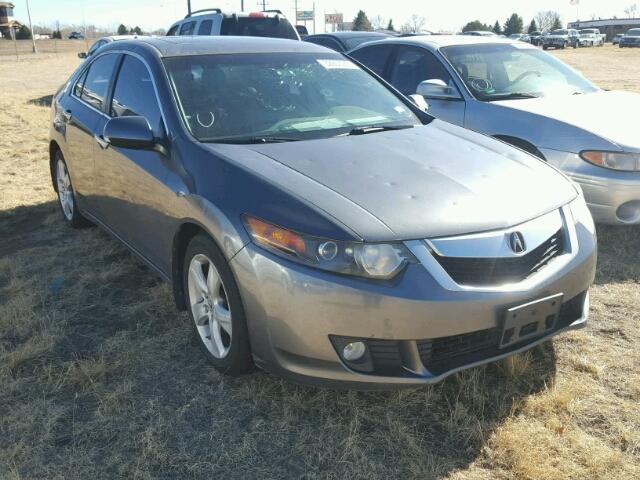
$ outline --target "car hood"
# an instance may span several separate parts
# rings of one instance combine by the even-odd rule
[[[215,145],[216,150],[249,168],[265,169],[255,162],[254,154],[260,154],[264,163],[266,157],[325,187],[327,199],[337,194],[342,200],[342,205],[327,201],[296,181],[283,181],[281,186],[306,199],[313,197],[313,203],[345,225],[353,227],[360,219],[348,218],[358,214],[349,206],[355,204],[386,226],[394,239],[403,240],[452,235],[504,228],[524,222],[566,204],[576,196],[576,191],[566,177],[540,160],[495,140],[435,119],[429,125],[403,130],[317,140],[261,145]],[[362,235],[365,240],[390,239],[381,231],[380,238]]]
[[[543,97],[535,99],[497,101],[492,103],[553,119],[581,129],[607,140],[618,146],[621,150],[640,151],[640,137],[637,123],[629,121],[623,112],[633,112],[640,111],[640,95],[635,93],[620,91],[598,91],[598,92],[580,95],[570,95]],[[540,145],[545,148],[555,148],[562,149],[560,145]],[[554,138],[549,135],[548,140]],[[591,148],[587,144],[584,148]]]

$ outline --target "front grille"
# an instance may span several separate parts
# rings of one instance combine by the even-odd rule
[[[425,367],[432,373],[437,375],[462,366],[513,351],[535,341],[538,338],[532,338],[503,349],[499,348],[502,332],[501,328],[497,327],[468,333],[433,339],[418,341],[417,344],[421,359]],[[554,331],[564,328],[582,317],[586,291],[562,305]],[[548,335],[550,331],[542,332],[541,336]]]
[[[516,283],[522,281],[539,271],[564,251],[563,231],[560,229],[546,241],[530,252],[522,256],[505,258],[473,258],[440,256],[434,252],[434,257],[454,281],[460,285],[477,286],[498,285],[510,283]]]

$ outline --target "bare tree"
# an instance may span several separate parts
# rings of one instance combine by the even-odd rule
[[[371,17],[370,22],[374,30],[383,29],[387,28],[387,20],[383,17],[379,15],[378,15]]]
[[[401,30],[402,33],[420,33],[423,31],[426,24],[426,18],[422,16],[416,15],[418,14],[413,14],[406,23],[402,25]]]
[[[633,18],[636,16],[638,9],[638,5],[636,4],[632,4],[625,8],[624,12],[629,18]]]
[[[560,16],[558,12],[549,10],[550,11],[543,11],[536,13],[535,20],[539,30],[544,32],[551,30],[555,25],[561,24]]]

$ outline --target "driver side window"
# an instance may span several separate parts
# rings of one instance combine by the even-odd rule
[[[447,85],[454,86],[451,77],[441,62],[430,52],[424,49],[417,47],[401,46],[398,50],[391,72],[390,80],[392,85],[405,95],[411,95],[416,93],[417,87],[422,81],[434,79],[439,79],[445,82]]]
[[[138,59],[130,55],[125,55],[116,82],[110,109],[110,116],[114,117],[127,116],[142,116],[146,118],[156,137],[160,137],[162,126],[161,116],[150,74],[146,66]]]

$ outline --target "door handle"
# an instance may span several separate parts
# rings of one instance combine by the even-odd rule
[[[98,144],[99,144],[102,149],[107,149],[110,144],[111,143],[107,140],[101,135],[96,134],[95,133],[94,138]]]
[[[62,114],[63,119],[65,122],[69,122],[71,120],[72,116],[72,111],[67,109]]]

